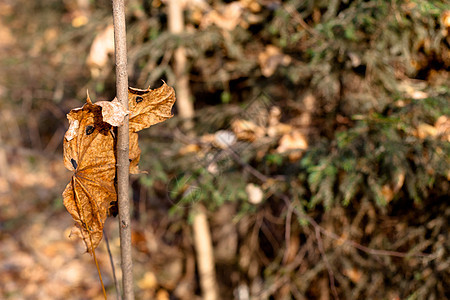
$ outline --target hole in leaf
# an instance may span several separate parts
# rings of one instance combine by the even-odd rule
[[[117,201],[111,201],[110,203],[109,214],[113,216],[114,217],[116,217],[118,214],[118,205]]]
[[[143,97],[139,96],[137,96],[136,99],[136,103],[139,103],[143,101]]]
[[[89,126],[86,126],[86,135],[89,135],[93,133],[95,129],[95,127],[91,125],[87,125]]]
[[[72,157],[71,162],[74,169],[77,169],[77,163]]]

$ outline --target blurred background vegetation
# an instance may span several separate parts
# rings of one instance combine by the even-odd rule
[[[174,71],[174,52],[180,47],[185,48],[190,94],[195,110],[193,130],[185,131],[176,108],[174,119],[146,130],[141,138],[141,168],[149,173],[132,178],[136,290],[138,299],[194,299],[202,297],[191,226],[194,206],[206,206],[214,250],[216,278],[222,299],[445,299],[450,296],[449,182],[450,178],[450,5],[448,1],[390,0],[296,0],[182,1],[186,28],[180,35],[169,32],[166,1],[128,0],[127,7],[129,82],[133,88],[159,87],[163,80],[177,89],[177,76]],[[61,193],[71,174],[62,165],[62,141],[67,125],[65,114],[84,103],[87,89],[94,100],[114,99],[115,88],[110,0],[47,0],[43,1],[7,0],[0,2],[0,272],[2,276],[1,299],[95,299],[101,294],[94,266],[79,241],[66,239],[72,221],[62,205]],[[99,254],[108,290],[114,298],[114,289],[106,250]],[[118,257],[116,220],[110,220],[107,227],[113,254]]]

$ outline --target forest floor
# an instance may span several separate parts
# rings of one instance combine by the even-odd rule
[[[8,164],[2,166],[3,170],[7,169],[6,176],[0,177],[0,224],[1,228],[0,241],[0,276],[2,280],[0,287],[0,299],[102,299],[101,290],[98,277],[92,257],[84,252],[83,246],[79,240],[69,238],[70,230],[73,225],[73,221],[63,206],[61,193],[65,185],[70,179],[71,174],[66,170],[61,162],[61,158],[53,157],[46,157],[42,155],[17,149],[7,149],[1,148]],[[109,287],[111,269],[107,252],[101,246],[97,254],[103,273],[105,282]],[[113,234],[111,244],[112,250],[117,243]],[[84,291],[82,296],[79,291]]]
[[[133,206],[132,235],[136,299],[198,299],[202,293],[192,226],[192,203],[205,204],[211,233],[220,292],[224,299],[233,299],[240,293],[261,299],[331,299],[333,295],[346,299],[444,299],[450,295],[450,240],[448,236],[450,213],[447,196],[450,185],[448,150],[450,138],[449,77],[450,12],[443,1],[334,1],[337,7],[322,1],[241,1],[221,1],[200,10],[194,7],[186,10],[188,35],[184,45],[189,56],[190,83],[195,104],[195,137],[181,132],[179,113],[161,127],[151,127],[141,140],[141,168],[149,173],[131,179]],[[74,222],[63,205],[62,192],[73,174],[63,166],[62,142],[67,125],[66,113],[83,104],[87,88],[95,100],[115,98],[112,50],[102,39],[111,27],[110,1],[7,1],[0,3],[0,299],[104,299],[94,260],[80,239],[69,237]],[[164,1],[133,1],[129,7],[130,59],[130,85],[142,88],[161,85],[162,80],[176,87],[171,61],[180,40],[168,33]],[[96,252],[109,299],[117,298],[107,246],[103,240]],[[118,281],[121,277],[117,219],[109,218],[105,225]],[[97,40],[104,45],[101,72],[90,64],[90,52]],[[233,148],[217,141],[233,141]]]

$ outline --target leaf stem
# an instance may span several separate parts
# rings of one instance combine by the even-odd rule
[[[80,220],[84,227],[88,233],[90,243],[90,247],[93,255],[94,260],[98,274],[102,289],[102,290],[105,300],[107,299],[106,291],[104,285],[103,281],[97,258],[96,259],[95,249],[93,245],[92,235],[91,234],[91,230],[88,226],[85,220],[77,192],[75,188],[75,184],[77,181],[75,176],[73,176],[72,179],[72,183],[75,202],[78,209]],[[87,246],[88,251],[89,250],[89,246]],[[80,227],[80,231],[82,232],[82,230]],[[84,237],[83,240],[84,242]]]
[[[94,260],[98,273],[99,278],[101,283],[102,290],[105,300],[107,299],[107,297],[105,287],[103,282],[102,277],[99,266],[98,261],[96,257],[95,250],[96,249],[92,248],[92,252]],[[92,237],[90,231],[88,231],[91,245],[93,245]]]
[[[113,277],[115,288],[116,288],[117,300],[121,300],[121,297],[120,288],[117,280],[115,268],[113,257],[111,251],[109,242],[105,229],[103,229],[103,236],[105,240],[107,248],[107,250],[110,260],[110,262],[112,270]]]

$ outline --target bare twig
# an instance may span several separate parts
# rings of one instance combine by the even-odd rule
[[[290,278],[286,275],[285,275],[278,278],[267,288],[257,295],[258,299],[267,299],[271,296],[272,296],[283,286],[289,283]]]
[[[8,173],[9,165],[6,153],[6,149],[3,148],[5,147],[0,147],[0,166],[1,164],[2,168],[0,168],[0,177],[8,178]],[[3,144],[2,138],[0,134],[0,144]],[[8,189],[6,190],[9,190],[9,183],[7,180],[8,185]]]
[[[130,206],[128,195],[129,185],[129,120],[127,115],[124,121],[124,125],[118,128],[117,155],[117,165],[119,220],[121,253],[121,259],[123,290],[123,299],[128,300],[134,299],[131,245]],[[127,63],[126,32],[125,19],[124,0],[112,0],[113,10],[114,31],[115,51],[116,77],[117,98],[127,110],[128,108],[128,86]]]
[[[319,250],[323,259],[328,272],[331,289],[333,293],[333,295],[335,299],[339,299],[339,298],[335,284],[335,280],[334,273],[327,257],[323,246],[323,242],[321,236],[320,230],[317,226],[315,229],[315,233],[318,245]]]
[[[216,280],[214,256],[211,239],[210,230],[207,219],[205,207],[201,204],[195,204],[194,213],[196,214],[193,221],[193,232],[199,272],[200,282],[204,300],[215,300],[220,299],[218,292],[218,285]]]
[[[110,248],[109,240],[108,239],[105,229],[103,229],[103,235],[106,243],[108,255],[109,255],[110,262],[112,269],[113,278],[116,290],[117,300],[121,300],[120,288],[116,277],[115,267],[113,257]]]
[[[298,24],[309,33],[314,36],[318,34],[317,32],[306,23],[296,9],[296,8],[291,5],[284,5],[283,7]]]
[[[285,241],[286,249],[283,258],[283,264],[286,264],[288,260],[288,255],[289,251],[288,251],[291,241],[291,222],[293,210],[292,206],[288,206],[288,211],[286,216],[285,229]]]
[[[183,126],[184,129],[189,132],[193,127],[194,107],[189,98],[190,93],[189,84],[189,78],[186,69],[187,61],[184,47],[179,47],[175,50],[174,57],[174,71],[176,79],[175,86],[176,86],[177,100],[176,104],[178,109],[179,114],[184,121]],[[168,0],[168,20],[170,33],[181,34],[184,30],[184,22],[182,1],[178,0]]]

